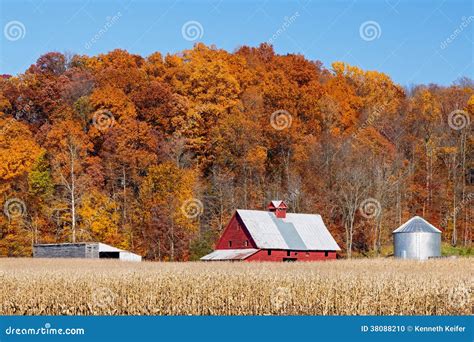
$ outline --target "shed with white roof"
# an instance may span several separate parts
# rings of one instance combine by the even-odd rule
[[[64,243],[42,244],[37,244],[33,246],[33,258],[75,258],[98,259],[118,259],[124,261],[140,261],[143,259],[140,255],[105,244],[96,242],[82,242],[78,243]]]

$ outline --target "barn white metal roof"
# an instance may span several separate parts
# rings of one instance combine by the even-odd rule
[[[252,210],[237,210],[237,213],[250,233],[258,248],[267,249],[302,250],[327,250],[336,251],[340,249],[336,242],[327,229],[320,215],[290,213],[286,214],[286,218],[277,218],[273,212]]]
[[[220,250],[216,250],[213,252],[201,258],[201,260],[242,260],[252,255],[258,251],[257,249],[222,249]]]
[[[115,247],[102,243],[98,243],[99,247],[99,252],[124,252],[124,250],[119,249]]]
[[[120,254],[120,259],[130,261],[140,261],[143,259],[140,255],[124,250],[102,243],[98,243],[99,247],[99,252],[119,252]]]
[[[402,225],[400,227],[393,231],[393,233],[414,233],[418,232],[435,233],[441,233],[441,231],[424,219],[418,216],[415,216]]]

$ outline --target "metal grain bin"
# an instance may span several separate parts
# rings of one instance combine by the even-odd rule
[[[415,216],[393,232],[394,242],[394,254],[396,258],[411,259],[416,259],[423,260],[432,257],[439,257],[441,254],[441,231],[419,216]]]

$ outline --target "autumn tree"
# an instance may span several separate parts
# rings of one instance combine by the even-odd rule
[[[92,147],[87,136],[78,124],[73,121],[61,121],[54,126],[47,134],[45,144],[49,151],[55,184],[61,187],[57,197],[57,206],[62,207],[66,202],[69,214],[71,241],[76,243],[77,231],[77,209],[78,205],[81,201],[83,195],[94,183],[100,183],[100,178],[94,177],[95,170],[96,171],[94,158],[89,154]]]
[[[140,200],[142,205],[149,209],[144,213],[147,227],[142,233],[148,242],[152,242],[154,246],[148,246],[149,254],[148,256],[159,260],[166,259],[173,260],[186,258],[186,253],[191,233],[196,232],[198,220],[202,210],[201,203],[195,196],[196,176],[193,171],[180,169],[173,163],[166,162],[159,165],[150,167],[140,190]]]

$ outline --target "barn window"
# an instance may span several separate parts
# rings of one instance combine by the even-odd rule
[[[328,257],[329,253],[328,251],[325,251],[325,257]]]
[[[292,251],[287,251],[287,256],[290,256],[291,252]]]
[[[244,242],[244,246],[248,246],[249,245],[248,240],[245,240]]]
[[[309,257],[310,253],[308,252],[305,253],[306,257]]]
[[[229,241],[228,243],[229,247],[232,247],[232,241]]]
[[[283,261],[286,262],[294,262],[298,259],[296,258],[283,258]]]
[[[269,250],[267,251],[267,255],[269,255],[270,256],[272,252],[273,251]]]

